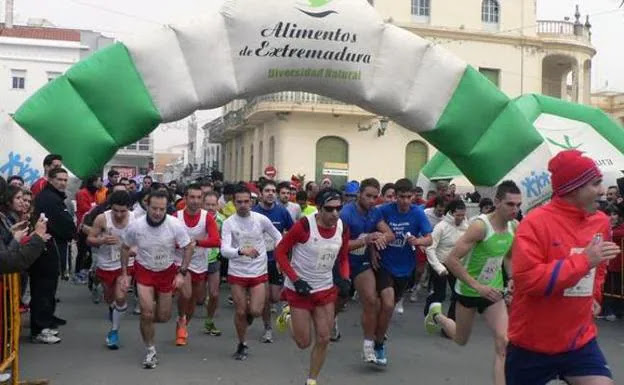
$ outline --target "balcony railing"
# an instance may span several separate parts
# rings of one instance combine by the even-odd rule
[[[572,22],[564,21],[542,20],[537,22],[537,35],[566,38],[572,38],[587,42],[591,42],[591,30],[589,25],[577,24]]]
[[[281,103],[293,105],[337,105],[348,106],[348,104],[331,98],[311,93],[299,91],[285,91],[254,97],[250,101],[242,100],[235,100],[227,104],[224,108],[224,115],[206,124],[203,128],[209,133],[211,137],[217,137],[221,136],[226,128],[241,127],[246,124],[246,119],[252,112],[256,110],[261,103]]]

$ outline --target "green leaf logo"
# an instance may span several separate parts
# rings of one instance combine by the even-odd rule
[[[564,143],[560,143],[550,138],[546,138],[550,143],[565,150],[577,150],[580,146],[581,148],[582,144],[574,145],[572,144],[571,139],[568,135],[564,135]]]
[[[314,8],[322,7],[330,3],[333,0],[308,0],[309,7]]]

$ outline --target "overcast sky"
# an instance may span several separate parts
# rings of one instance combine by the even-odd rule
[[[121,38],[136,31],[147,30],[161,24],[174,22],[189,18],[196,9],[204,8],[207,2],[211,8],[217,9],[222,0],[177,0],[173,1],[155,0],[64,0],[46,1],[42,0],[15,0],[16,21],[24,22],[29,18],[45,18],[60,27],[65,27],[96,30]],[[590,15],[590,21],[593,26],[592,41],[598,52],[593,61],[592,89],[595,91],[608,89],[624,92],[624,46],[622,42],[624,35],[624,7],[618,8],[622,0],[537,0],[537,19],[554,20],[562,20],[567,15],[573,20],[574,6],[579,3],[584,22],[586,13]],[[210,119],[216,112],[212,112],[199,117],[200,124]],[[382,1],[409,1],[407,0],[378,0]],[[503,7],[505,1],[518,1],[516,0],[503,0]]]

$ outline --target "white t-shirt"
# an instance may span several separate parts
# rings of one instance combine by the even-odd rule
[[[121,263],[120,259],[121,253],[121,244],[111,245],[102,244],[98,247],[92,247],[93,255],[96,261],[97,268],[107,271],[112,271],[121,269]],[[103,213],[106,221],[106,225],[107,233],[117,237],[122,240],[125,232],[128,228],[135,220],[133,215],[129,212],[128,219],[128,224],[123,228],[118,228],[114,225],[110,209]],[[133,266],[134,262],[134,257],[129,258],[128,266]]]
[[[287,202],[287,203],[283,205],[289,213],[293,221],[294,222],[295,222],[300,219],[301,215],[301,208],[298,203],[291,202]]]
[[[163,271],[170,267],[174,262],[176,247],[183,248],[190,244],[191,240],[184,226],[177,218],[167,215],[165,221],[157,227],[153,227],[148,224],[146,216],[134,221],[127,229],[124,235],[123,240],[126,245],[132,247],[136,245],[138,249],[135,261],[147,269],[158,272]]]
[[[272,238],[276,244],[280,242],[282,237],[278,230],[274,227],[270,219],[261,214],[254,212],[250,212],[250,216],[242,217],[237,214],[231,216],[223,222],[222,231],[221,252],[222,256],[229,259],[228,268],[228,274],[236,277],[249,278],[254,278],[267,274],[267,256],[265,242],[265,233]],[[253,247],[258,251],[259,256],[255,258],[238,255],[238,249],[245,247]]]

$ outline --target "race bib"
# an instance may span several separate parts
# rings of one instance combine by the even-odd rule
[[[352,250],[349,252],[353,255],[361,256],[365,255],[366,249],[366,244],[365,246]],[[368,234],[367,233],[363,233],[356,239],[361,239],[365,238]]]
[[[333,248],[329,247],[324,247],[319,250],[317,257],[316,270],[325,270],[332,269],[334,264],[335,259],[337,255]]]
[[[170,263],[169,253],[168,253],[166,249],[162,248],[154,248],[151,253],[153,258],[154,268],[161,269],[167,268]]]
[[[596,269],[592,268],[586,275],[577,282],[575,286],[569,288],[564,290],[564,296],[569,297],[591,297],[593,294],[594,284]]]
[[[121,248],[117,247],[111,247],[110,251],[111,255],[111,260],[112,262],[116,262],[120,261],[121,257]]]
[[[496,276],[502,267],[502,263],[501,258],[495,257],[492,258],[488,258],[481,271],[478,277],[478,281],[483,284],[487,284],[491,282]]]

